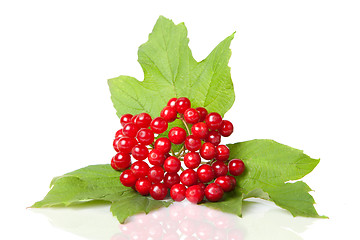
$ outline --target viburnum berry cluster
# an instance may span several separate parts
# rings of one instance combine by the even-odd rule
[[[204,107],[191,108],[191,101],[185,97],[179,98],[171,98],[161,112],[159,117],[152,119],[148,113],[141,113],[136,115],[126,114],[121,117],[120,121],[122,128],[116,132],[113,146],[117,153],[111,160],[111,166],[116,170],[123,171],[120,176],[120,182],[127,187],[131,187],[142,195],[149,195],[156,200],[163,200],[168,194],[170,188],[170,197],[176,201],[181,201],[186,198],[193,203],[200,203],[205,196],[208,201],[220,201],[224,193],[234,190],[236,183],[234,176],[238,176],[242,174],[245,168],[243,161],[239,159],[229,160],[230,150],[226,145],[221,145],[221,138],[230,136],[233,132],[233,124],[227,120],[223,120],[220,114],[215,112],[209,113]],[[177,126],[170,128],[167,137],[157,137],[168,129],[168,123],[175,121],[180,118],[185,128]],[[182,145],[181,149],[177,151],[173,150],[176,145]]]

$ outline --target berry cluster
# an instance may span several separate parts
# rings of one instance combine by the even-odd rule
[[[137,115],[126,114],[121,117],[120,122],[123,128],[116,132],[113,146],[117,153],[111,160],[111,166],[116,170],[124,170],[120,176],[120,181],[124,186],[131,187],[142,195],[151,195],[154,200],[162,200],[167,196],[169,188],[171,198],[176,201],[181,201],[186,198],[193,203],[200,203],[205,196],[208,201],[219,201],[223,196],[224,192],[232,191],[236,185],[236,180],[233,176],[241,175],[245,168],[243,161],[239,159],[233,159],[229,161],[230,149],[225,145],[220,145],[221,138],[231,136],[234,127],[230,121],[222,119],[221,115],[215,112],[209,113],[204,107],[191,108],[191,102],[187,97],[171,98],[162,110],[160,116],[153,119],[146,113],[141,113]],[[155,134],[164,133],[168,128],[168,123],[176,120],[180,119],[186,128],[172,127],[168,133],[168,137],[160,137],[155,140]],[[184,144],[179,151],[175,152],[172,146]]]

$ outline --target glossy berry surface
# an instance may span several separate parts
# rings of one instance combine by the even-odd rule
[[[177,98],[172,98],[168,101],[167,106],[169,106],[175,108],[175,104],[177,100]]]
[[[136,138],[138,142],[144,145],[149,145],[154,142],[154,135],[153,131],[147,128],[141,128],[137,133]]]
[[[157,117],[153,119],[150,125],[151,130],[155,133],[158,134],[160,134],[166,131],[168,127],[168,123],[167,122],[164,118],[160,117]]]
[[[200,153],[201,157],[207,160],[211,160],[211,159],[215,158],[216,154],[216,150],[215,146],[211,143],[204,143],[201,148],[200,151]]]
[[[189,108],[185,110],[184,115],[184,119],[187,123],[191,124],[195,124],[195,123],[199,122],[200,118],[200,114],[199,113],[196,109],[192,108]]]
[[[115,135],[115,139],[118,138],[124,137],[125,135],[123,133],[122,129],[121,129],[117,131]]]
[[[187,188],[185,195],[186,195],[186,199],[190,202],[195,204],[199,203],[203,200],[204,196],[204,191],[201,186],[197,185],[194,185]]]
[[[133,116],[132,114],[125,114],[120,118],[120,122],[123,127],[128,123],[130,123]]]
[[[169,131],[168,136],[168,137],[171,142],[175,144],[180,144],[184,142],[186,137],[186,131],[182,128],[178,127],[174,127]]]
[[[133,173],[134,173],[137,178],[143,178],[147,176],[148,175],[149,167],[147,163],[143,161],[136,161],[131,165],[131,169]]]
[[[181,163],[179,159],[177,157],[171,156],[167,158],[166,158],[163,165],[165,171],[169,173],[175,173],[179,171],[181,167]]]
[[[203,165],[202,165],[197,169],[197,173],[199,181],[206,183],[212,181],[214,179],[215,175],[213,168],[209,165],[205,164]]]
[[[150,195],[151,195],[153,199],[158,200],[162,200],[166,197],[168,190],[165,186],[164,184],[160,183],[155,183],[157,184],[153,184],[150,189]]]
[[[229,159],[230,152],[229,148],[225,145],[218,145],[216,148],[216,154],[215,158],[216,160],[225,161]]]
[[[221,136],[219,132],[215,131],[209,131],[207,135],[205,141],[208,142],[212,143],[215,146],[219,145],[221,141]]]
[[[234,176],[238,176],[242,174],[245,169],[245,166],[243,161],[239,159],[234,159],[230,161],[228,165],[229,169],[229,173]]]
[[[226,137],[230,136],[233,132],[233,125],[230,121],[226,120],[223,120],[218,130],[221,135],[225,137]]]
[[[177,116],[177,112],[175,108],[169,106],[165,106],[167,107],[164,107],[160,113],[160,115],[165,121],[170,122],[171,122],[175,121]]]
[[[199,121],[201,122],[205,121],[207,114],[208,116],[208,111],[203,107],[197,107],[196,109],[199,113],[200,114],[200,118]]]
[[[134,159],[135,158],[137,160],[145,160],[148,156],[149,152],[148,148],[144,145],[140,144],[137,145],[132,148],[132,149],[131,153]]]
[[[153,166],[155,167],[151,167],[148,172],[148,178],[151,182],[156,183],[158,183],[162,181],[164,177],[164,171],[162,167],[158,166]]]
[[[152,184],[148,179],[144,178],[141,178],[137,180],[135,186],[135,190],[140,193],[140,194],[144,196],[149,195],[150,189],[152,185]]]
[[[119,152],[118,145],[118,143],[120,139],[120,136],[119,138],[115,138],[113,142],[113,147],[116,152]]]
[[[164,153],[156,149],[154,149],[149,152],[148,159],[150,164],[155,166],[159,166],[163,165],[164,161],[165,161],[165,157]]]
[[[191,107],[191,103],[189,99],[185,97],[182,97],[178,98],[175,104],[176,111],[181,114],[183,114],[185,111],[186,110]]]
[[[124,137],[119,139],[117,147],[121,152],[130,153],[132,149],[137,143],[136,139],[135,138],[125,137]]]
[[[178,174],[176,173],[169,173],[169,172],[165,174],[164,179],[164,184],[167,188],[171,188],[173,185],[181,183],[180,182],[180,178]]]
[[[129,154],[127,153],[121,152],[119,152],[112,158],[111,165],[114,170],[123,170],[129,168],[131,164],[131,158]]]
[[[206,124],[202,122],[201,122],[194,124],[191,129],[192,135],[193,135],[198,138],[201,139],[205,139],[208,133],[208,128]]]
[[[133,123],[129,123],[125,125],[123,129],[123,133],[125,136],[135,138],[137,134],[138,130],[139,132],[139,127]]]
[[[170,190],[170,194],[171,198],[175,201],[179,201],[179,202],[184,200],[185,198],[186,191],[186,187],[182,184],[176,184],[172,186]]]
[[[223,189],[218,185],[215,183],[211,183],[205,188],[204,192],[205,196],[208,200],[212,202],[216,202],[220,200],[223,197],[224,193]]]
[[[200,149],[202,144],[201,140],[193,135],[190,135],[186,137],[185,142],[185,148],[189,150],[190,151],[196,151]]]
[[[236,180],[234,176],[228,176],[230,179],[232,186],[232,190],[235,189],[236,185]]]
[[[167,153],[171,150],[171,142],[168,138],[162,137],[163,138],[159,138],[156,140],[154,145],[155,149],[159,150],[160,152]]]
[[[187,186],[191,186],[197,183],[198,181],[198,177],[196,172],[192,169],[185,169],[180,175],[180,179],[181,183]]]
[[[201,161],[201,159],[200,155],[196,152],[188,152],[190,153],[186,153],[184,157],[184,163],[187,168],[192,169],[196,168],[200,165]]]
[[[129,187],[133,187],[135,184],[138,178],[135,175],[130,169],[123,171],[120,176],[120,181],[124,186]]]
[[[227,175],[228,171],[228,167],[223,161],[219,161],[219,160],[215,162],[212,165],[213,171],[214,169],[215,177],[223,176]]]
[[[230,177],[228,176],[221,176],[219,177],[215,180],[215,183],[220,186],[223,190],[224,192],[228,192],[232,190],[234,186],[232,181]]]
[[[222,118],[221,115],[215,112],[211,112],[213,113],[208,114],[205,120],[206,124],[210,130],[216,130],[220,127],[222,122]]]
[[[140,113],[134,121],[134,122],[138,127],[139,128],[147,128],[149,127],[152,120],[151,116],[147,113]]]

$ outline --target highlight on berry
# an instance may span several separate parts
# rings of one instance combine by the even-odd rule
[[[124,114],[120,119],[121,128],[116,132],[113,144],[116,154],[111,161],[111,165],[114,170],[121,171],[120,181],[124,186],[132,188],[143,196],[149,195],[156,200],[163,200],[169,195],[175,201],[182,201],[186,198],[190,202],[198,204],[205,199],[213,202],[221,200],[225,192],[233,191],[236,186],[236,180],[234,176],[238,176],[242,174],[245,168],[244,162],[239,159],[229,159],[230,151],[227,146],[221,144],[221,138],[230,136],[233,132],[233,124],[227,120],[223,120],[220,114],[215,112],[210,113],[203,107],[192,108],[190,100],[185,97],[171,98],[161,112],[159,117],[152,118],[148,113],[141,113],[136,115]],[[177,119],[181,119],[181,124],[168,129],[170,123]]]

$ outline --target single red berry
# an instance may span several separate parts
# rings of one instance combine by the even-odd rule
[[[135,121],[138,116],[138,114],[134,115],[133,116],[131,119],[131,123],[135,123]]]
[[[214,169],[215,177],[224,176],[228,173],[228,167],[223,161],[219,161],[219,160],[215,162],[212,165],[213,171]]]
[[[137,180],[135,186],[136,191],[140,193],[141,195],[145,196],[149,194],[151,186],[152,186],[152,184],[148,179],[144,178],[141,178]]]
[[[204,191],[201,186],[197,185],[194,185],[187,188],[185,195],[186,195],[186,199],[192,203],[196,204],[201,202],[203,200],[204,196]]]
[[[137,180],[137,178],[133,172],[129,169],[124,171],[123,171],[120,176],[120,181],[124,186],[129,187],[133,187],[135,184]]]
[[[216,150],[215,146],[211,143],[207,143],[207,142],[203,144],[200,150],[200,153],[201,157],[207,160],[209,160],[213,159],[216,155]]]
[[[208,111],[203,107],[199,107],[195,109],[199,112],[200,116],[199,122],[201,122],[205,121],[207,114],[208,116]]]
[[[123,137],[119,139],[117,147],[121,152],[129,153],[131,152],[133,147],[137,144],[137,142],[135,138],[127,137]]]
[[[158,166],[154,166],[150,168],[148,172],[148,178],[151,182],[155,183],[158,183],[162,181],[164,177],[164,171],[162,167]]]
[[[130,123],[133,116],[132,114],[125,114],[120,118],[120,122],[123,127],[128,123]]]
[[[204,193],[207,199],[212,202],[216,202],[220,200],[223,197],[224,193],[223,189],[218,185],[215,183],[211,183],[205,188]]]
[[[182,128],[178,127],[174,127],[169,131],[168,136],[168,137],[171,142],[175,144],[180,144],[184,142],[186,137],[186,131]]]
[[[168,189],[164,184],[160,183],[156,183],[152,185],[150,189],[150,194],[153,199],[158,200],[163,200],[166,196],[168,192]]]
[[[111,165],[115,170],[123,170],[129,168],[131,164],[131,159],[130,154],[122,152],[119,152],[112,158]]]
[[[172,98],[168,101],[167,106],[169,106],[175,108],[175,104],[177,100],[177,98]]]
[[[157,166],[159,166],[163,165],[164,161],[165,161],[165,157],[164,153],[163,153],[160,151],[156,149],[152,149],[149,153],[148,158],[150,164]]]
[[[137,145],[132,148],[132,153],[131,151],[133,158],[135,158],[137,160],[145,160],[148,156],[149,152],[148,148],[145,145],[139,144]]]
[[[195,137],[196,136],[190,135],[186,137],[185,142],[185,146],[187,150],[192,151],[196,151],[200,149],[201,148],[201,144],[202,144],[200,139]]]
[[[164,118],[160,117],[157,117],[153,119],[150,125],[150,127],[154,133],[160,134],[166,131],[168,127],[168,123],[167,122]]]
[[[221,140],[221,136],[219,132],[215,131],[209,131],[207,135],[205,141],[208,142],[209,142],[216,146],[220,144]]]
[[[232,186],[232,190],[235,189],[236,185],[236,180],[234,176],[232,176],[228,175],[228,176],[230,179]]]
[[[176,109],[172,107],[168,106],[164,107],[160,113],[160,115],[164,120],[168,122],[172,122],[176,120],[177,114]]]
[[[181,163],[179,159],[177,157],[171,156],[167,158],[166,159],[163,166],[165,171],[171,173],[175,173],[179,171],[181,167]]]
[[[139,128],[147,128],[149,127],[152,120],[151,116],[147,113],[140,113],[134,121],[135,123],[138,127]]]
[[[185,97],[182,97],[178,98],[175,104],[176,111],[181,114],[182,114],[186,111],[185,110],[191,107],[191,103],[189,99]]]
[[[119,152],[118,145],[118,143],[121,138],[122,137],[117,137],[119,138],[115,138],[113,142],[113,147],[116,152]]]
[[[202,182],[205,183],[212,181],[214,179],[215,175],[213,168],[210,165],[204,164],[205,165],[201,165],[197,170],[198,179]]]
[[[201,161],[201,159],[200,155],[196,152],[190,152],[186,154],[185,153],[184,159],[184,163],[186,167],[192,169],[196,168],[200,165]]]
[[[208,133],[208,128],[206,124],[202,122],[201,122],[194,124],[191,129],[191,134],[200,139],[205,139]]]
[[[137,133],[136,137],[139,143],[143,144],[144,145],[150,145],[154,140],[154,132],[147,128],[141,128]]]
[[[182,184],[179,183],[172,186],[170,190],[170,195],[173,200],[179,202],[184,200],[185,198],[186,191],[186,187]]]
[[[200,182],[201,183],[196,184],[202,188],[202,190],[205,190],[206,186],[205,184]]]
[[[232,159],[229,163],[228,165],[229,169],[229,173],[234,176],[238,176],[242,174],[245,169],[245,166],[243,161],[239,159]]]
[[[230,152],[229,148],[225,145],[218,145],[216,148],[216,154],[215,158],[216,160],[225,161],[229,159]]]
[[[139,129],[137,125],[133,123],[129,123],[125,125],[123,129],[123,132],[125,136],[135,138]]]
[[[147,163],[143,161],[136,161],[131,165],[131,169],[133,173],[134,173],[137,178],[143,178],[147,176],[149,171],[149,167]]]
[[[198,179],[197,173],[192,169],[185,169],[180,175],[180,179],[181,183],[182,183],[187,186],[191,186],[197,183]]]
[[[223,120],[221,124],[219,129],[218,130],[221,135],[225,137],[226,137],[230,136],[233,132],[233,125],[230,121],[226,120]]]
[[[154,145],[155,149],[159,150],[160,152],[167,153],[171,150],[171,142],[168,138],[162,137],[163,138],[159,138],[156,140]]]
[[[169,173],[169,172],[165,174],[164,179],[164,184],[167,188],[171,188],[173,185],[181,183],[180,182],[180,178],[178,174],[176,173]]]
[[[122,129],[121,129],[117,131],[115,135],[115,139],[116,138],[124,137],[125,135],[123,133]]]
[[[191,124],[195,124],[195,123],[199,122],[200,118],[200,114],[199,113],[196,109],[192,108],[189,108],[185,110],[184,115],[184,119],[187,123]]]
[[[205,120],[206,124],[210,130],[216,130],[220,127],[222,120],[222,118],[220,114],[215,112],[211,112],[213,113],[208,114]]]
[[[218,185],[222,188],[224,192],[228,192],[232,190],[233,188],[233,183],[229,176],[222,176],[218,177],[215,181],[216,184]]]

